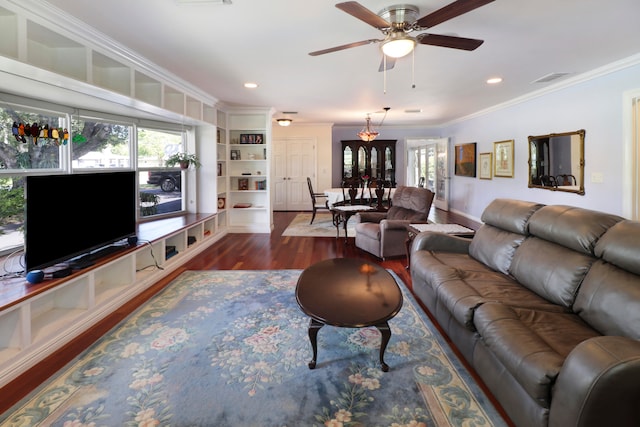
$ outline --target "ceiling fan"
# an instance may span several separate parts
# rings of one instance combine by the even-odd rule
[[[384,39],[370,39],[312,52],[308,55],[316,56],[373,43],[382,43],[382,51],[385,56],[380,70],[393,68],[396,59],[409,54],[417,44],[431,45],[473,51],[485,41],[481,40],[453,36],[424,33],[419,34],[414,37],[409,34],[413,32],[423,31],[494,1],[495,0],[457,0],[446,6],[418,19],[419,10],[416,6],[404,4],[388,7],[376,14],[355,1],[350,1],[336,4],[337,8],[380,30],[384,34]]]

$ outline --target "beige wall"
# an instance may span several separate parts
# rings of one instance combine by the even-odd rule
[[[331,188],[332,170],[332,124],[298,124],[294,121],[289,127],[282,127],[274,123],[272,130],[272,140],[294,138],[312,138],[316,140],[316,146],[317,160],[316,164],[317,176],[316,189]]]

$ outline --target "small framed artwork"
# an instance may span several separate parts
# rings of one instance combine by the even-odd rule
[[[494,142],[494,177],[514,177],[514,140],[506,140],[502,141]]]
[[[241,178],[239,179],[238,180],[238,190],[248,190],[249,184],[249,180],[246,178]]]
[[[488,180],[492,179],[493,164],[492,161],[492,152],[488,152],[484,153],[479,153],[479,178],[482,179],[488,179]]]
[[[233,150],[230,150],[230,159],[233,160],[241,160],[241,155],[240,150],[235,149],[231,149]]]
[[[264,138],[263,134],[240,134],[240,144],[263,144],[264,142]]]
[[[470,177],[476,177],[476,143],[468,143],[464,144],[454,146],[455,156],[455,175]]]

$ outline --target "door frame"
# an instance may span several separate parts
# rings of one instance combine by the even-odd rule
[[[640,89],[635,89],[624,92],[623,97],[623,155],[622,161],[623,165],[622,182],[622,212],[624,217],[636,220],[640,220]]]

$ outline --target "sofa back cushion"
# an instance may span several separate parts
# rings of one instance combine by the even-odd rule
[[[593,265],[580,288],[573,308],[584,320],[601,333],[605,335],[619,335],[640,340],[640,222],[636,221],[626,220],[618,223],[609,229],[596,244],[595,254],[602,259]]]
[[[509,269],[515,250],[524,240],[528,233],[527,222],[531,215],[544,205],[530,202],[508,199],[494,199],[484,211],[481,218],[483,225],[476,231],[469,248],[469,254],[475,259],[495,270],[509,275]]]
[[[402,186],[398,186],[395,191],[392,198],[392,204],[387,213],[387,219],[409,220],[416,223],[422,222],[426,223],[428,218],[429,213],[434,197],[434,193],[428,189],[424,188]]]
[[[535,212],[529,220],[529,233],[542,239],[556,243],[570,249],[587,254],[594,254],[595,245],[600,237],[611,227],[624,218],[602,212],[564,205],[549,205]]]
[[[573,305],[579,287],[595,260],[594,249],[599,238],[612,226],[621,221],[621,217],[591,210],[567,206],[555,205],[542,207],[529,218],[529,232],[531,236],[517,248],[509,271],[520,283],[547,300],[568,307]]]

